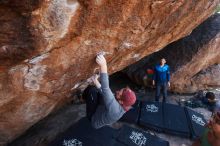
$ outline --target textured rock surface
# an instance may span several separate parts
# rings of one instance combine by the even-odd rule
[[[194,91],[198,90],[202,90],[212,88],[220,88],[220,64],[217,64],[215,65],[210,66],[206,69],[204,69],[194,76],[191,80],[191,85]]]
[[[146,57],[139,62],[126,69],[126,71],[129,77],[139,84],[144,84],[143,79],[146,74],[146,69],[155,65],[161,57],[166,57],[167,61],[171,68],[172,75],[171,76],[171,90],[182,93],[189,93],[197,91],[214,87],[218,88],[220,84],[220,71],[219,67],[220,59],[220,14],[215,14],[195,29],[190,35],[167,46],[162,50],[158,52]]]
[[[69,100],[70,90],[73,86],[77,87],[81,82],[91,76],[95,67],[94,59],[97,52],[104,51],[110,53],[107,57],[110,73],[115,72],[138,60],[147,55],[159,50],[168,44],[190,33],[194,28],[211,15],[220,0],[209,0],[193,1],[179,0],[175,1],[167,0],[163,1],[117,0],[92,0],[90,1],[84,0],[5,0],[0,2],[0,11],[2,12],[0,18],[1,25],[0,30],[0,132],[0,144],[5,144],[21,134],[31,126],[57,108],[61,106]]]

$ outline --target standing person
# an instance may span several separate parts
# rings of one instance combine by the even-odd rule
[[[167,94],[167,87],[170,87],[170,71],[169,67],[166,63],[166,61],[163,57],[160,61],[160,64],[156,65],[154,69],[153,84],[153,86],[156,85],[156,92],[155,101],[159,101],[160,93],[162,88],[163,98],[163,102],[166,102]]]
[[[97,129],[102,127],[106,125],[112,124],[120,119],[131,107],[135,102],[136,100],[136,96],[134,92],[129,88],[123,88],[117,91],[116,92],[116,99],[112,92],[109,86],[109,82],[107,70],[107,64],[105,59],[103,55],[97,55],[96,60],[96,61],[100,67],[100,76],[101,84],[98,79],[98,75],[94,75],[92,78],[93,82],[95,86],[88,86],[83,93],[83,97],[86,101],[86,109],[87,117],[91,122],[92,126]]]

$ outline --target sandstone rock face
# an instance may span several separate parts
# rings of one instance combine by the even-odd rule
[[[128,65],[137,61],[143,57],[159,50],[174,41],[187,35],[197,26],[211,15],[220,1],[216,0],[187,1],[183,0],[172,1],[170,0],[160,1],[148,0],[150,1],[130,0],[89,0],[5,0],[0,2],[0,9],[1,13],[0,20],[1,24],[0,29],[0,111],[0,142],[2,145],[7,143],[21,134],[31,126],[68,101],[72,86],[76,87],[92,75],[96,66],[94,62],[95,55],[101,51],[106,51],[110,74],[124,68]]]
[[[210,66],[206,69],[204,69],[194,76],[191,80],[191,85],[194,91],[199,90],[207,89],[212,88],[220,87],[220,64],[217,64],[215,65]]]
[[[146,69],[155,65],[159,61],[161,57],[166,57],[167,61],[171,68],[171,90],[176,92],[185,93],[191,93],[196,91],[215,87],[218,88],[220,84],[219,64],[220,62],[220,14],[215,14],[195,29],[190,35],[167,46],[162,50],[147,57],[143,59],[138,63],[131,66],[126,69],[126,71],[129,77],[139,84],[144,84],[143,79],[146,74]]]

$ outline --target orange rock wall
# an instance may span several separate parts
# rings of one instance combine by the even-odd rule
[[[5,144],[18,136],[38,121],[69,100],[70,90],[73,86],[77,85],[88,78],[92,75],[96,66],[94,60],[97,53],[101,51],[108,53],[107,58],[110,73],[118,71],[152,53],[159,50],[168,44],[187,35],[198,25],[212,14],[220,0],[202,0],[198,1],[190,0],[167,0],[163,1],[147,0],[143,1],[139,0],[36,0],[6,0],[0,2],[0,11],[5,13],[0,18],[1,25],[0,28],[0,143]]]

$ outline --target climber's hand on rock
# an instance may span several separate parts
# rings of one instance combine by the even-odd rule
[[[98,54],[100,55],[97,55],[96,60],[97,64],[101,67],[101,73],[107,73],[107,65],[106,60],[102,54]]]
[[[102,54],[99,54],[98,56],[97,54],[96,61],[100,66],[106,66],[107,64],[106,65],[106,60]]]
[[[98,82],[98,77],[100,77],[96,74],[92,76],[92,80],[94,85],[98,88],[101,88],[101,85],[99,81]]]

